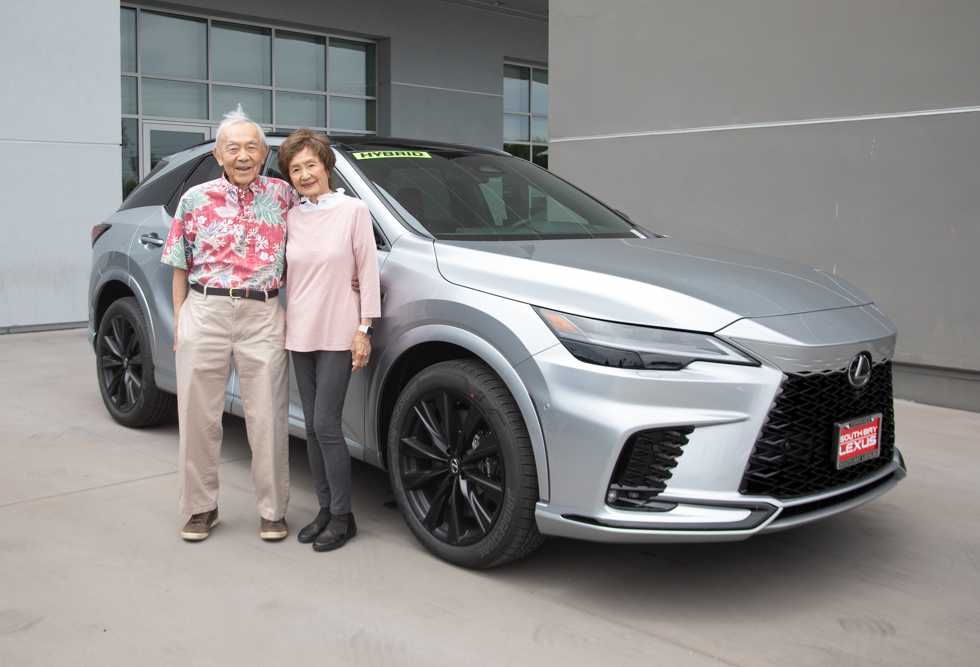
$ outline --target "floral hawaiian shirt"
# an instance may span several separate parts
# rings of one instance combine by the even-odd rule
[[[285,245],[286,237],[285,216],[290,207],[297,203],[295,192],[282,180],[260,176],[244,190],[233,185],[223,177],[191,188],[181,198],[161,259],[163,263],[188,270],[189,281],[204,286],[227,288],[275,289],[284,286]]]

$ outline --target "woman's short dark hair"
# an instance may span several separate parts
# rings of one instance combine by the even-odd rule
[[[291,133],[279,148],[277,155],[277,162],[279,170],[285,180],[291,184],[293,183],[289,174],[289,166],[292,160],[305,148],[309,148],[323,163],[332,187],[334,182],[333,174],[336,158],[331,146],[329,138],[322,134],[315,133],[307,127],[302,127]]]

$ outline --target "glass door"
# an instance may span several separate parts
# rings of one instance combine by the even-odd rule
[[[141,178],[145,177],[163,157],[171,155],[184,149],[211,139],[213,130],[210,126],[199,125],[166,124],[145,122],[142,126]]]

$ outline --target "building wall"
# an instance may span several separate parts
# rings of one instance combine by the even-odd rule
[[[663,0],[653,3],[624,0],[551,0],[551,168],[632,216],[638,224],[664,233],[783,256],[833,271],[869,293],[898,326],[896,395],[926,402],[980,410],[980,265],[975,258],[980,249],[980,39],[980,4],[966,0],[827,0],[818,4],[801,0]]]
[[[0,174],[11,196],[0,217],[0,227],[6,244],[4,261],[0,265],[0,332],[76,324],[86,319],[91,227],[117,208],[121,200],[119,2],[104,0],[37,0],[29,3],[8,3],[4,10],[6,37],[0,44],[0,62],[4,62],[3,99],[0,111]],[[379,40],[379,134],[502,147],[502,66],[505,59],[546,63],[548,27],[543,21],[504,15],[435,0],[361,0],[352,3],[333,0],[207,0],[191,3],[136,2],[142,6],[340,34]]]
[[[120,140],[118,1],[98,0],[76,3],[69,0],[35,0],[31,2],[5,3],[3,14],[5,38],[0,41],[0,61],[3,65],[0,117],[0,182],[4,183],[5,202],[0,213],[0,230],[3,240],[3,260],[0,264],[0,333],[17,327],[79,322],[87,318],[86,295],[90,259],[90,227],[119,204]],[[116,26],[115,32],[107,32],[105,26]]]

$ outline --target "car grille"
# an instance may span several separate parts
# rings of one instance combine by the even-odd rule
[[[688,435],[693,432],[694,427],[677,427],[670,429],[648,430],[636,433],[627,440],[615,468],[607,496],[607,503],[611,506],[628,509],[639,509],[651,511],[663,511],[673,508],[674,504],[657,503],[647,504],[666,488],[666,483],[672,475],[672,470],[677,464],[677,458],[682,454],[682,446],[688,443]]]
[[[741,483],[740,493],[750,495],[766,495],[781,499],[795,498],[822,492],[857,481],[886,467],[892,460],[894,448],[894,419],[891,362],[885,361],[874,364],[869,384],[861,390],[852,389],[848,381],[846,371],[789,375],[785,380],[757,440]],[[834,432],[834,423],[881,412],[880,456],[838,471],[832,459]]]

